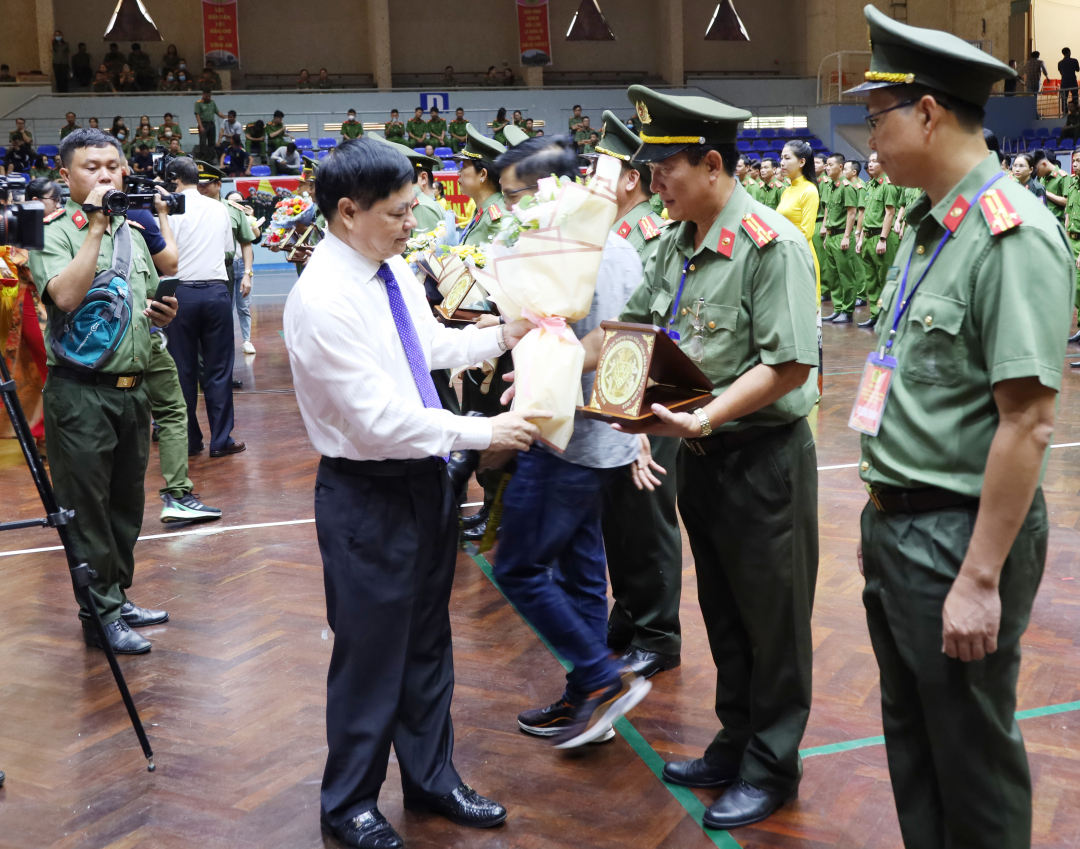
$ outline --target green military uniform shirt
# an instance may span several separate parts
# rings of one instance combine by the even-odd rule
[[[384,136],[387,141],[411,147],[405,136],[405,128],[402,122],[398,121],[396,122],[387,122],[384,126]]]
[[[66,136],[78,129],[81,129],[81,125],[77,125],[73,126],[64,125],[60,130],[60,137],[62,141]]]
[[[1047,192],[1067,198],[1068,184],[1072,177],[1060,168],[1055,168],[1053,172],[1045,178],[1040,178]],[[1064,222],[1065,208],[1046,198],[1046,205],[1058,220],[1060,222]]]
[[[412,236],[433,231],[439,224],[444,222],[444,210],[435,200],[427,195],[416,186],[414,188],[416,201],[412,209],[413,214],[416,219],[417,225],[412,232]]]
[[[139,228],[131,225],[131,268],[128,282],[132,293],[132,312],[130,326],[113,355],[99,370],[104,373],[129,374],[141,372],[147,367],[151,353],[150,322],[143,314],[148,296],[157,290],[158,276]],[[47,307],[50,325],[66,314],[54,305],[46,289],[48,283],[68,266],[85,241],[88,225],[87,218],[80,205],[69,198],[61,213],[49,216],[45,226],[44,250],[29,252],[30,269],[42,301]],[[113,238],[108,230],[102,237],[95,273],[111,268]],[[53,349],[48,345],[48,366],[56,365]],[[113,216],[111,228],[119,226],[125,219],[121,216]]]
[[[478,204],[476,214],[463,235],[460,243],[464,245],[485,245],[491,242],[502,226],[502,218],[508,213],[508,207],[502,193],[496,192],[485,200],[482,206]]]
[[[447,140],[447,144],[456,152],[464,148],[465,144],[466,128],[468,122],[463,119],[459,121],[455,120],[450,122],[448,126],[448,130],[451,135]],[[461,136],[462,139],[453,138],[454,135]]]
[[[623,310],[620,320],[670,327],[681,335],[679,346],[685,349],[697,333],[689,319],[695,309],[703,325],[704,359],[698,366],[714,382],[714,395],[720,395],[746,372],[760,363],[775,365],[793,361],[812,366],[818,364],[815,269],[805,236],[783,216],[752,198],[738,185],[698,249],[694,248],[694,224],[685,222],[671,224],[660,240],[643,282]],[[719,430],[730,431],[761,425],[783,425],[808,415],[817,399],[817,384],[808,380],[804,385],[742,419],[725,423]],[[753,214],[775,235],[760,246],[750,232],[755,222],[744,219]],[[688,270],[680,304],[674,304],[684,267]],[[674,325],[668,325],[675,309]]]
[[[1074,175],[1068,178],[1064,187],[1067,201],[1065,208],[1065,214],[1068,221],[1067,232],[1080,234],[1080,176]]]
[[[430,140],[435,146],[447,146],[449,140],[446,137],[447,124],[446,120],[441,118],[436,120],[429,120],[427,123],[427,133],[429,134]]]
[[[856,188],[849,180],[842,179],[836,183],[830,183],[825,218],[826,229],[843,231],[847,226],[847,208],[858,208],[858,193]],[[854,233],[854,224],[852,230]]]
[[[757,182],[749,177],[742,184],[743,187],[751,197],[753,199],[760,202],[762,201],[761,191]]]
[[[655,252],[663,229],[669,223],[654,213],[650,201],[643,201],[629,211],[625,217],[616,220],[612,228],[613,232],[625,239],[638,253],[643,266]]]
[[[200,123],[209,124],[213,124],[219,111],[215,101],[211,99],[209,102],[205,102],[201,99],[195,102],[194,113]]]
[[[342,136],[346,139],[350,140],[358,138],[363,136],[363,124],[358,121],[354,120],[343,122],[341,129]]]
[[[421,146],[425,143],[428,133],[428,123],[423,119],[412,118],[405,124],[406,140],[410,147]],[[412,136],[415,136],[421,140],[417,141]]]
[[[879,229],[883,227],[887,207],[891,206],[895,208],[899,206],[899,191],[885,176],[866,182],[860,198],[860,207],[864,209],[863,228]]]
[[[977,498],[981,493],[988,453],[1000,419],[991,388],[1000,381],[1034,376],[1046,387],[1059,390],[1070,321],[1074,271],[1067,241],[1055,219],[1028,190],[1002,176],[992,186],[1020,217],[1004,221],[1005,231],[993,236],[980,204],[971,206],[913,297],[901,321],[890,353],[898,359],[878,437],[862,436],[861,478],[871,484],[905,488],[935,486]],[[961,195],[969,204],[983,184],[1000,171],[997,155],[990,155],[967,175],[943,200],[933,207],[925,195],[907,211],[908,228],[886,285],[878,328],[883,340],[893,325],[900,270],[912,259],[908,287],[920,279],[944,232],[943,225]]]
[[[280,147],[287,145],[287,142],[283,139],[286,133],[282,133],[275,137],[271,137],[272,133],[282,130],[284,126],[283,121],[276,121],[272,120],[264,124],[267,153],[271,153]]]
[[[817,213],[817,224],[819,232],[824,219],[832,186],[832,182],[827,176],[823,174],[821,179],[818,180],[818,185],[819,201]]]
[[[493,137],[495,141],[505,146],[508,143],[504,133],[504,128],[511,123],[507,120],[500,122],[497,120],[492,122]]]
[[[773,209],[778,207],[780,198],[785,188],[784,184],[781,181],[774,178],[772,181],[765,185],[761,192],[760,202]]]

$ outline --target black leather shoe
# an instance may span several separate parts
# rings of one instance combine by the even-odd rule
[[[718,767],[708,765],[702,757],[691,761],[673,761],[665,764],[662,774],[663,780],[680,786],[704,788],[724,787],[734,783],[738,778],[739,765]]]
[[[830,292],[826,292],[822,294],[822,302],[832,302],[832,297]]]
[[[798,793],[797,788],[787,794],[775,793],[757,788],[744,781],[740,780],[707,810],[703,817],[703,824],[709,828],[728,830],[746,826],[765,820],[778,810],[782,805],[797,798]]]
[[[160,436],[160,427],[156,421],[152,422],[152,442],[159,442]]]
[[[857,298],[855,304],[856,307],[863,307],[867,306],[866,300],[861,298]]]
[[[463,531],[463,537],[466,541],[479,543],[483,538],[486,532],[488,522],[486,517],[483,521]]]
[[[223,449],[217,450],[212,450],[208,453],[211,458],[218,458],[242,452],[246,450],[246,443],[234,441]]]
[[[833,324],[839,324],[852,323],[853,319],[852,315],[848,313],[839,313],[832,321]]]
[[[872,328],[876,325],[877,321],[876,316],[871,318],[857,324],[857,327],[862,328]]]
[[[321,827],[324,832],[334,837],[344,846],[359,849],[401,849],[405,843],[379,811],[375,808],[358,816],[338,827],[332,827],[325,818],[321,818]]]
[[[406,809],[411,811],[436,813],[458,825],[475,828],[489,828],[502,824],[507,816],[506,809],[497,803],[481,796],[467,784],[463,783],[455,789],[440,798],[424,800],[404,799],[403,804]]]
[[[144,627],[163,623],[169,620],[169,615],[166,611],[142,609],[136,606],[130,601],[126,601],[121,608],[121,618],[132,628]]]
[[[474,527],[487,520],[489,513],[489,509],[485,506],[478,511],[470,516],[462,517],[461,522],[464,529],[469,529]]]
[[[1080,329],[1077,333],[1069,337],[1067,341],[1070,343],[1080,343]]]
[[[677,668],[681,663],[681,655],[668,655],[652,652],[630,645],[620,657],[618,661],[620,665],[628,667],[636,676],[649,679],[659,672]]]
[[[143,637],[133,632],[125,620],[121,618],[104,626],[108,641],[115,654],[141,654],[151,651],[151,643]],[[102,648],[98,635],[92,624],[86,621],[83,625],[84,638],[87,645],[91,647]]]
[[[1070,368],[1079,369],[1080,369],[1080,362],[1074,362],[1070,363]]]
[[[830,322],[836,319],[839,313],[834,312],[829,315],[822,318],[822,322]]]
[[[233,390],[238,390],[243,388],[243,381],[241,380],[233,379],[231,382],[231,386]]]
[[[194,447],[189,446],[188,453],[189,457],[198,455],[205,449],[205,445],[203,444],[198,445],[200,446]]]

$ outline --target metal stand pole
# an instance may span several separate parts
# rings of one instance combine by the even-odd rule
[[[74,511],[61,509],[57,503],[51,484],[16,393],[16,386],[10,375],[4,358],[0,355],[0,393],[46,513],[46,518],[0,523],[0,531],[31,527],[54,527],[57,531],[66,555],[75,593],[82,605],[91,612],[92,621],[148,764],[148,772],[154,772],[156,768],[151,747],[114,652],[109,644],[103,623],[89,589],[90,579],[94,576],[87,564],[77,558],[67,525],[74,515]]]

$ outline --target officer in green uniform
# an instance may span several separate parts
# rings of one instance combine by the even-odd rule
[[[430,110],[430,117],[427,123],[427,141],[436,147],[447,146],[449,140],[447,136],[447,124],[446,120],[441,118],[439,112],[438,107],[432,106]]]
[[[1048,532],[1047,507],[1039,484],[1049,456],[1073,284],[1068,241],[1052,214],[1028,191],[1005,177],[982,137],[982,116],[993,85],[1017,74],[985,52],[948,33],[906,26],[866,6],[873,52],[866,82],[850,93],[868,92],[869,144],[898,183],[925,187],[926,193],[906,211],[908,224],[884,296],[877,330],[891,384],[886,399],[871,385],[854,410],[863,431],[860,471],[872,497],[862,513],[860,558],[866,581],[863,594],[871,640],[880,670],[881,705],[887,756],[901,831],[907,849],[1027,849],[1031,846],[1032,806],[1030,774],[1020,728],[1014,717],[1021,642],[1044,567]]]
[[[1053,154],[1041,150],[1035,152],[1033,165],[1038,178],[1045,188],[1046,196],[1046,205],[1060,222],[1064,222],[1065,207],[1067,200],[1067,193],[1066,186],[1072,175],[1059,168],[1054,160],[1050,158]]]
[[[1067,204],[1065,208],[1065,228],[1070,242],[1076,273],[1076,279],[1074,304],[1080,311],[1080,150],[1072,155],[1073,174],[1068,180],[1065,187],[1067,194]],[[1071,342],[1080,341],[1080,332],[1075,338],[1069,337]]]
[[[142,653],[150,650],[150,643],[130,629],[166,621],[168,613],[140,609],[126,598],[134,573],[133,549],[142,523],[151,420],[149,395],[142,378],[151,356],[151,325],[165,326],[175,315],[175,298],[149,308],[147,295],[155,291],[159,280],[142,235],[121,216],[107,217],[100,209],[105,190],[122,188],[122,157],[114,139],[98,130],[83,129],[69,135],[61,146],[61,177],[69,184],[71,195],[64,208],[52,214],[46,224],[44,250],[30,252],[30,268],[49,315],[50,328],[56,328],[83,303],[96,274],[112,267],[114,238],[130,239],[130,323],[114,353],[97,370],[58,364],[54,346],[48,345],[49,374],[43,393],[47,450],[58,503],[76,513],[69,526],[79,559],[87,562],[91,570],[90,592],[106,627],[108,642],[117,653]],[[88,645],[99,645],[97,635],[89,624],[90,611],[79,611]]]
[[[608,646],[622,653],[620,662],[644,678],[679,665],[681,649],[680,605],[682,564],[681,534],[676,513],[677,475],[676,469],[680,440],[671,437],[650,436],[652,458],[667,471],[663,485],[652,491],[637,489],[628,467],[605,489],[602,526],[614,604],[608,618]],[[597,154],[611,155],[622,162],[621,176],[615,190],[618,208],[612,231],[629,242],[638,253],[644,268],[657,250],[666,221],[655,215],[649,202],[651,176],[648,165],[630,162],[642,142],[612,111],[604,111]]]
[[[342,141],[346,141],[362,137],[364,133],[362,123],[356,120],[356,111],[350,108],[347,119],[341,126]]]
[[[703,816],[706,827],[729,829],[763,820],[796,794],[802,772],[798,750],[810,710],[812,657],[811,616],[818,562],[817,476],[814,440],[806,418],[818,395],[809,373],[818,364],[815,267],[805,236],[779,213],[750,198],[734,178],[737,130],[750,113],[701,97],[667,95],[636,84],[627,91],[642,121],[642,146],[633,161],[652,164],[652,184],[667,200],[672,221],[620,319],[661,326],[690,353],[701,336],[701,369],[714,383],[713,399],[698,411],[673,413],[655,404],[656,423],[645,427],[649,434],[683,438],[678,461],[678,505],[695,560],[699,599],[717,669],[716,712],[723,726],[700,760],[667,763],[663,778],[669,782],[693,787],[731,787]]]
[[[819,197],[815,232],[813,238],[814,252],[819,259],[822,303],[827,300],[831,301],[831,278],[826,278],[826,273],[824,237],[824,221],[831,183],[828,176],[825,165],[827,157],[823,153],[815,154],[815,167],[818,172],[818,178],[817,182]]]
[[[867,282],[866,299],[870,308],[871,317],[857,326],[869,329],[876,324],[887,273],[892,264],[899,246],[899,238],[895,233],[892,226],[899,199],[899,191],[889,180],[875,152],[871,152],[867,165],[870,180],[866,182],[862,195],[862,218],[860,232],[856,245],[856,252],[863,266]]]
[[[279,110],[274,113],[272,120],[266,123],[265,128],[267,161],[269,161],[269,155],[281,147],[285,146],[287,143],[285,139],[286,131],[284,124],[284,113]]]
[[[858,199],[856,189],[842,174],[844,159],[843,154],[832,154],[827,161],[827,170],[830,180],[829,192],[823,228],[825,232],[824,243],[825,249],[821,263],[823,283],[827,278],[832,298],[834,312],[821,320],[837,323],[851,323],[857,295],[858,277],[852,261],[854,254],[851,236],[854,229],[857,212]]]
[[[762,186],[759,201],[774,210],[778,207],[779,199],[784,187],[781,181],[777,178],[778,160],[772,157],[766,157],[761,160],[761,176]]]
[[[405,126],[399,119],[399,111],[395,109],[391,111],[390,120],[384,126],[384,136],[387,141],[412,148],[405,136]]]
[[[405,124],[405,133],[408,146],[412,148],[418,147],[422,147],[428,142],[428,123],[424,119],[421,107],[416,107],[414,117]]]
[[[458,107],[455,112],[455,119],[449,123],[448,130],[449,134],[448,141],[448,146],[456,153],[460,152],[465,146],[467,140],[466,133],[466,127],[468,123],[464,117],[464,108]]]
[[[412,232],[413,236],[432,231],[445,221],[445,211],[433,197],[434,171],[441,169],[441,160],[410,150],[403,151],[413,164],[416,181],[414,186],[415,200],[411,210],[418,224]]]
[[[860,177],[862,166],[861,162],[854,160],[849,160],[844,163],[843,177],[851,182],[856,190],[857,204],[856,221],[853,233],[855,244],[858,245],[862,237],[863,218],[867,185]],[[852,270],[856,281],[856,307],[866,306],[866,292],[870,283],[865,265],[859,256],[857,250],[850,258]]]
[[[761,193],[757,181],[753,178],[750,166],[751,161],[748,155],[740,155],[736,167],[735,175],[746,192],[756,201],[761,201]]]
[[[460,162],[459,190],[476,203],[476,214],[461,236],[460,245],[485,245],[490,243],[498,232],[509,207],[502,194],[499,182],[500,172],[494,161],[507,149],[503,145],[483,135],[470,123],[466,125],[466,146],[452,158]],[[505,354],[498,359],[495,373],[487,377],[480,369],[469,369],[462,373],[462,412],[478,412],[490,417],[508,409],[500,404],[500,396],[508,386],[502,379],[506,373],[513,370],[512,359]],[[483,538],[487,519],[501,475],[501,470],[477,473],[477,480],[485,489],[484,507],[464,520],[466,540],[477,541]]]

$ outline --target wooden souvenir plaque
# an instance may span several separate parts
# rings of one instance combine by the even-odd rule
[[[312,223],[300,234],[295,228],[292,232],[296,235],[293,240],[287,240],[286,244],[288,248],[287,261],[291,262],[296,261],[296,250],[299,248],[313,248],[323,239],[323,233],[317,225]]]
[[[627,425],[646,422],[656,417],[651,410],[652,403],[660,404],[673,411],[686,411],[705,406],[712,397],[713,383],[698,367],[660,328],[653,325],[610,321],[600,323],[605,335],[599,359],[591,398],[587,406],[579,407],[586,418]]]

